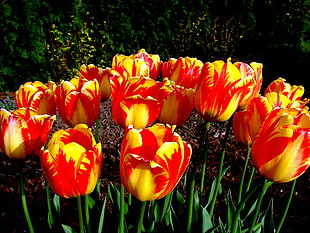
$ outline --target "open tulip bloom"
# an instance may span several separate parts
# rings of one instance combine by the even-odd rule
[[[75,77],[68,81],[63,81],[56,87],[55,92],[55,100],[56,106],[60,115],[64,122],[73,127],[78,124],[86,124],[90,127],[97,119],[99,115],[100,111],[100,95],[99,84],[97,80],[93,80],[89,81],[85,79]]]
[[[43,83],[39,81],[34,81],[36,82],[26,82],[23,86],[22,84],[16,92],[15,91],[15,96],[16,104],[18,108],[25,108],[30,107],[38,111],[39,114],[44,114],[55,115],[56,113],[56,108],[54,98],[54,90],[56,86],[54,82],[49,81],[47,84],[43,84]]]
[[[128,127],[125,132],[121,147],[120,164],[120,174],[122,182],[126,189],[140,201],[150,201],[162,198],[171,192],[175,187],[181,178],[187,167],[190,160],[192,151],[190,145],[182,140],[180,136],[174,132],[174,126],[172,126],[157,123],[150,127],[140,130],[135,129],[131,126]]]
[[[256,84],[252,76],[242,76],[240,70],[228,60],[226,64],[224,61],[216,61],[212,63],[205,63],[202,69],[200,79],[198,83],[195,101],[195,107],[198,113],[202,115],[205,120],[209,121],[224,122],[230,118],[238,108],[243,100],[248,98],[251,94]]]
[[[39,115],[37,111],[33,109],[29,108],[21,108],[14,111],[8,111],[4,109],[0,109],[0,148],[2,152],[12,159],[20,159],[25,160],[31,157],[39,155],[41,147],[44,145],[50,132],[52,128],[53,123],[57,116],[43,115]]]
[[[287,109],[277,109],[272,111],[264,122],[261,128],[253,142],[252,149],[252,159],[255,167],[257,168],[261,175],[270,180],[276,182],[283,183],[291,181],[303,174],[310,164],[310,116],[308,111],[302,110],[295,108],[289,108]]]
[[[45,175],[53,191],[58,195],[66,198],[84,195],[91,193],[94,189],[99,178],[102,165],[102,151],[100,142],[97,145],[91,131],[85,124],[80,124],[72,128],[55,132],[52,136],[45,151],[41,150],[40,160]]]

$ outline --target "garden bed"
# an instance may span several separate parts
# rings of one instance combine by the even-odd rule
[[[18,175],[19,173],[16,162],[8,159],[4,154],[0,154],[0,225],[3,232],[27,232],[27,227],[20,199],[20,191]],[[111,101],[101,102],[101,109],[99,129],[99,140],[102,144],[103,152],[103,164],[101,178],[101,200],[107,196],[107,188],[110,181],[118,186],[120,181],[119,174],[118,154],[123,134],[123,130],[115,124],[111,118]],[[49,232],[47,222],[47,211],[45,185],[45,180],[38,157],[26,162],[23,170],[25,187],[30,215],[36,232]],[[298,179],[290,209],[287,216],[287,219],[282,228],[282,232],[308,232],[308,228],[310,219],[309,214],[310,205],[309,190],[309,170]],[[224,167],[231,166],[222,180],[223,190],[228,192],[228,189],[237,190],[240,176],[244,162],[246,149],[244,145],[238,143],[230,130]],[[217,173],[217,169],[219,161],[219,155],[221,151],[221,142],[225,133],[226,123],[213,123],[209,132],[208,145],[209,150],[207,164],[205,192],[208,192],[210,185]],[[183,139],[191,144],[193,148],[193,158],[196,156],[199,149],[199,142],[203,134],[205,121],[194,111],[188,120],[183,126],[176,129]],[[291,183],[286,184],[274,184],[269,188],[265,199],[274,198],[274,207],[275,211],[274,215],[275,221],[277,224],[282,214],[290,189]],[[61,199],[62,223],[75,227],[78,223],[76,205],[74,198],[70,199]],[[59,116],[53,128],[53,132],[61,128],[67,128],[68,126],[64,124]],[[259,182],[261,178],[257,172],[254,176],[253,183]],[[2,93],[1,98],[12,98],[12,93]],[[215,208],[215,214],[221,214],[221,208]],[[108,211],[113,214],[113,208],[109,207],[108,201]],[[193,166],[192,162],[188,168],[190,173]],[[181,183],[178,188],[182,191]],[[236,197],[234,191],[232,196]]]

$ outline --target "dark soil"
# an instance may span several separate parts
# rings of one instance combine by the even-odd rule
[[[4,154],[0,154],[0,222],[1,232],[28,232],[20,197],[19,174],[18,166],[16,162],[8,159]],[[111,118],[110,112],[111,102],[107,101],[101,104],[101,111],[99,129],[99,139],[102,144],[103,152],[103,165],[101,179],[101,198],[107,196],[107,187],[110,181],[117,185],[120,181],[119,174],[118,154],[123,134],[123,130],[115,124]],[[38,157],[26,162],[23,169],[25,187],[30,215],[36,232],[48,232],[46,196],[45,187],[45,180]],[[293,198],[286,220],[282,228],[282,233],[291,232],[297,233],[309,232],[309,224],[310,218],[309,213],[310,205],[309,190],[310,184],[309,170],[298,179]],[[235,140],[232,132],[230,131],[225,160],[225,167],[230,166],[228,171],[222,180],[224,191],[233,190],[232,193],[235,201],[241,172],[245,158],[246,147]],[[211,183],[216,175],[219,161],[219,155],[221,151],[221,147],[220,143],[223,139],[225,132],[226,123],[217,124],[213,123],[208,134],[208,146],[209,150],[207,164],[205,192],[208,193]],[[201,138],[204,131],[205,121],[195,112],[193,112],[187,122],[176,130],[181,135],[183,139],[191,144],[193,148],[193,161],[197,154]],[[290,189],[291,183],[287,184],[274,184],[268,189],[265,199],[274,198],[274,217],[276,226],[282,214]],[[62,223],[73,227],[77,227],[76,208],[75,199],[61,199]],[[61,128],[68,128],[59,117],[53,128],[53,132]],[[256,173],[254,177],[253,184],[257,183],[261,181],[260,175]],[[215,208],[215,214],[221,214],[221,208]],[[192,162],[189,167],[189,173],[193,166]],[[114,210],[109,209],[110,212]]]

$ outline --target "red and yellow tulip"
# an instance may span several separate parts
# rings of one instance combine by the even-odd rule
[[[57,117],[55,115],[51,116],[46,114],[47,115],[39,115],[37,111],[33,109],[29,108],[21,108],[14,111],[8,111],[4,109],[0,109],[0,148],[2,152],[12,159],[20,159],[25,160],[30,158],[34,156],[38,156],[41,148],[45,143],[50,132],[52,128],[53,123]]]
[[[265,96],[256,97],[250,101],[245,111],[235,113],[233,121],[233,130],[236,138],[245,144],[250,146],[260,128],[264,121],[272,110],[279,108],[290,108],[295,107],[303,109],[308,109],[305,105],[309,101],[308,99],[300,100],[304,92],[304,88],[301,86],[294,86],[292,87],[281,78],[274,81],[269,85],[265,91]]]
[[[84,124],[80,124],[72,128],[55,132],[50,139],[46,150],[41,151],[40,159],[43,170],[51,188],[59,196],[66,198],[74,197],[88,194],[93,192],[100,175],[102,164],[102,151],[100,143],[96,144],[95,140],[90,128],[89,128]]]
[[[240,79],[244,79],[248,77],[252,79],[254,83],[254,84],[253,88],[249,94],[249,95],[242,99],[242,100],[238,108],[238,110],[242,110],[246,109],[247,106],[250,101],[254,98],[260,95],[259,93],[261,89],[262,85],[263,78],[262,75],[262,70],[263,66],[262,63],[259,63],[253,62],[249,65],[243,62],[236,62],[232,64],[237,67],[239,70],[242,78]]]
[[[95,122],[99,115],[100,109],[100,95],[99,84],[97,80],[93,80],[89,81],[85,79],[79,78],[73,78],[69,81],[62,81],[56,88],[54,93],[56,106],[60,115],[64,121],[71,126],[73,126],[82,123],[87,124],[89,127]]]
[[[119,75],[123,78],[134,77],[138,76],[141,77],[145,77],[149,78],[150,76],[150,71],[148,63],[144,60],[143,59],[135,58],[132,56],[120,55],[116,55],[113,57],[112,64],[112,74],[115,75]]]
[[[304,87],[302,86],[298,86],[294,85],[292,86],[288,83],[282,78],[280,78],[276,80],[269,84],[264,93],[264,94],[269,100],[272,104],[274,108],[277,107],[283,108],[284,107],[288,108],[293,107],[303,108],[310,100],[310,99],[306,99],[302,100],[301,99],[304,93]]]
[[[80,68],[79,73],[79,77],[89,80],[92,80],[97,79],[99,83],[99,87],[102,100],[106,100],[110,98],[111,92],[111,88],[109,78],[112,76],[111,72],[111,68],[107,68],[105,69],[98,67],[92,64],[87,65],[83,64]]]
[[[56,108],[54,98],[54,90],[56,86],[54,82],[50,81],[46,84],[43,84],[43,83],[39,81],[34,81],[36,82],[27,82],[23,85],[21,85],[17,91],[15,93],[15,97],[17,108],[25,108],[30,107],[38,111],[39,114],[43,114],[54,115],[56,114]]]
[[[126,189],[140,201],[150,201],[162,198],[168,194],[173,190],[180,180],[187,167],[190,160],[192,151],[190,145],[183,141],[179,135],[174,132],[174,127],[157,123],[150,127],[140,130],[135,129],[130,126],[126,129],[121,147],[120,162],[120,174],[122,182]]]
[[[131,57],[144,60],[148,65],[149,69],[149,77],[155,80],[157,79],[161,71],[162,66],[162,62],[160,59],[159,55],[155,54],[150,54],[145,51],[145,49],[141,49],[135,54],[131,55]]]
[[[237,139],[246,145],[251,146],[254,139],[261,126],[273,108],[272,104],[269,101],[265,96],[261,96],[255,98],[251,100],[247,107],[245,111],[236,112],[234,116],[232,125],[234,133]]]
[[[212,63],[205,63],[201,72],[201,77],[198,83],[195,101],[195,107],[198,113],[199,113],[203,116],[205,120],[210,121],[222,122],[228,120],[238,108],[244,99],[247,99],[252,92],[256,83],[251,75],[244,77],[236,66],[231,63],[229,59],[226,64],[224,61],[216,61]]]
[[[124,79],[121,77],[114,76],[111,80],[112,94],[112,117],[115,123],[121,127],[125,128],[129,125],[133,125],[136,129],[140,129],[144,128],[154,122],[157,118],[160,112],[163,101],[172,90],[167,80],[162,82],[158,82],[154,80],[149,78],[137,77],[131,77]]]
[[[178,85],[175,85],[173,81],[171,81],[171,87],[173,88],[173,92],[172,92],[163,100],[163,104],[159,115],[159,120],[161,123],[165,123],[167,124],[180,126],[184,124],[193,110],[194,108],[194,98],[195,90],[191,88],[188,89]]]
[[[203,65],[203,63],[195,58],[185,57],[186,58],[181,57],[177,58],[179,59],[171,58],[166,62],[163,63],[162,72],[162,74],[163,78],[167,78],[172,81],[173,81],[178,85],[182,86],[186,88],[191,88],[195,89],[197,85]]]
[[[303,174],[310,164],[310,115],[306,109],[289,108],[287,109],[277,109],[272,111],[264,122],[252,145],[252,159],[255,167],[257,168],[261,175],[270,180],[276,182],[283,183],[291,181]]]

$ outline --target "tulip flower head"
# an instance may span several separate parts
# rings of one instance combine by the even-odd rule
[[[46,114],[44,115],[39,115],[37,111],[33,109],[29,108],[21,108],[14,111],[8,111],[4,109],[0,109],[0,150],[10,158],[13,159],[17,159],[26,160],[32,157],[39,155],[41,147],[44,145],[51,130],[56,117],[55,115],[51,116]]]
[[[120,162],[120,174],[122,182],[127,190],[138,199],[141,201],[150,201],[162,198],[168,194],[173,190],[180,180],[187,167],[190,160],[192,151],[190,145],[183,141],[179,135],[173,132],[175,127],[167,126],[157,123],[150,127],[140,130],[135,129],[131,126],[128,127],[125,132],[121,147]]]
[[[270,180],[276,182],[283,183],[291,181],[303,174],[310,164],[310,116],[308,111],[295,108],[289,108],[285,109],[277,109],[272,111],[264,122],[257,136],[253,142],[252,149],[252,159],[255,167],[257,168],[261,175]]]
[[[112,75],[111,72],[111,68],[108,68],[104,69],[96,66],[92,64],[87,65],[83,64],[80,68],[78,76],[80,77],[88,80],[92,80],[97,79],[99,83],[99,87],[102,100],[106,100],[110,98],[111,93],[111,89],[109,79]]]
[[[185,57],[186,58],[181,57],[177,58],[179,59],[171,58],[166,62],[163,65],[162,70],[162,74],[163,78],[167,78],[172,81],[173,81],[178,85],[182,86],[186,88],[190,88],[195,89],[197,85],[203,65],[203,63],[195,58]]]
[[[171,86],[174,90],[163,100],[163,104],[159,116],[159,120],[161,123],[165,123],[167,124],[180,126],[184,124],[193,110],[194,108],[194,96],[195,90],[191,88],[188,89],[178,85],[175,85],[173,81],[171,81]]]
[[[157,118],[160,112],[163,101],[172,90],[169,84],[167,79],[162,82],[158,82],[154,80],[149,78],[137,77],[132,77],[125,79],[121,77],[114,76],[111,80],[112,94],[112,118],[116,124],[124,128],[132,124],[135,128],[140,129],[144,128],[154,122]]]
[[[91,129],[84,124],[79,124],[72,128],[57,131],[53,134],[48,144],[47,149],[41,151],[40,159],[43,170],[51,188],[57,195],[66,198],[74,197],[88,194],[93,192],[100,175],[102,164],[102,151],[100,143],[96,144],[94,137],[91,132]]]
[[[240,70],[228,60],[226,64],[224,61],[216,61],[212,63],[205,63],[201,72],[201,77],[198,83],[195,101],[195,107],[198,113],[202,115],[205,120],[210,121],[223,122],[229,119],[234,113],[240,105],[244,98],[248,98],[255,85],[252,76],[242,77]]]
[[[133,57],[137,59],[141,59],[145,61],[148,65],[150,78],[156,80],[158,77],[161,71],[162,65],[163,64],[161,60],[160,59],[159,55],[154,54],[150,54],[145,51],[145,49],[141,49],[135,54],[131,55],[131,57]]]
[[[145,60],[133,57],[133,56],[120,55],[116,55],[113,57],[112,64],[112,74],[114,75],[118,75],[124,78],[140,76],[138,77],[145,77],[149,78],[150,76],[150,71],[148,63]]]
[[[75,77],[68,81],[63,81],[56,87],[55,92],[55,102],[59,113],[62,118],[68,125],[73,126],[82,123],[87,124],[89,127],[95,122],[99,115],[100,109],[100,95],[99,84],[97,80],[93,80],[89,81],[85,79]]]
[[[306,99],[302,100],[301,99],[304,93],[304,88],[303,86],[299,86],[293,85],[292,87],[289,83],[285,82],[286,80],[282,78],[278,78],[280,79],[275,80],[269,84],[264,93],[264,95],[268,98],[270,102],[272,102],[274,108],[277,107],[284,108],[282,107],[289,108],[296,107],[298,108],[302,108],[306,106],[306,105],[310,100],[310,99]]]
[[[240,103],[238,110],[242,110],[246,109],[247,106],[250,101],[254,98],[258,96],[262,86],[263,77],[262,76],[262,67],[263,67],[262,63],[259,63],[253,62],[249,65],[243,62],[235,62],[233,65],[237,67],[239,70],[242,78],[240,79],[250,78],[254,82],[254,86],[252,88],[251,92],[249,92],[249,95],[245,96]]]
[[[15,93],[15,99],[17,107],[18,108],[25,108],[30,107],[38,111],[39,114],[43,114],[54,115],[56,114],[56,108],[54,98],[54,90],[56,86],[54,82],[50,81],[46,84],[43,84],[43,83],[39,81],[34,81],[36,82],[27,82],[23,85],[21,85],[17,91]]]
[[[236,112],[234,116],[233,121],[232,127],[236,138],[244,144],[250,146],[255,138],[257,133],[260,129],[261,126],[273,108],[272,104],[269,101],[265,96],[261,96],[255,98],[251,100],[247,107],[245,111]]]

